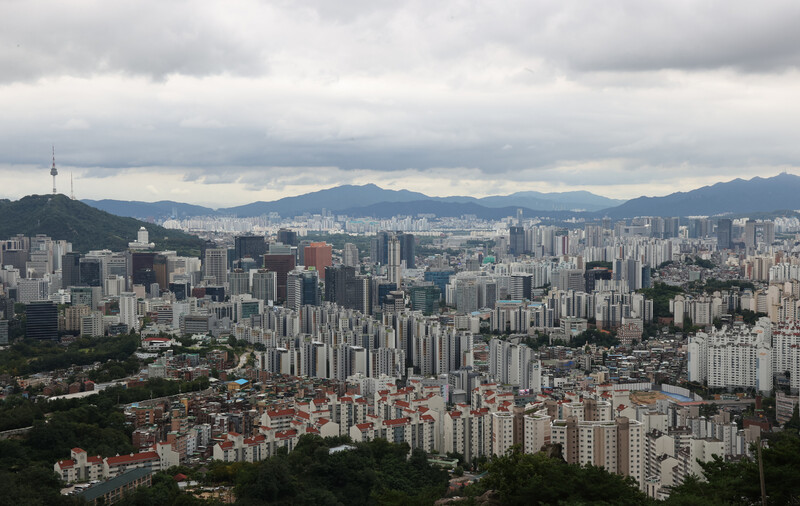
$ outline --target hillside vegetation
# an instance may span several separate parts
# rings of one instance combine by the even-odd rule
[[[151,242],[155,243],[157,249],[177,250],[180,255],[199,256],[202,241],[198,238],[179,231],[170,230],[134,219],[115,216],[59,194],[60,195],[34,195],[25,197],[17,201],[0,200],[0,237],[5,238],[20,234],[33,237],[37,234],[45,234],[54,239],[63,239],[71,242],[75,251],[85,252],[95,249],[107,249],[118,251],[126,249],[129,242],[136,239],[139,228],[143,226],[148,230]]]

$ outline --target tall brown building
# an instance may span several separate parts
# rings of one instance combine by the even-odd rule
[[[332,266],[332,246],[324,242],[313,242],[304,249],[304,265],[307,267],[314,267],[318,272],[320,277],[324,282],[325,276],[325,267]]]
[[[287,293],[287,274],[295,268],[295,256],[292,254],[267,254],[263,256],[264,260],[264,267],[269,270],[276,272],[277,282],[277,299],[285,302]]]

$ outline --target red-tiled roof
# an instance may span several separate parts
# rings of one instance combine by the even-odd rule
[[[116,465],[122,465],[130,463],[144,462],[150,460],[159,460],[158,453],[150,451],[151,452],[143,452],[131,455],[118,456],[106,458],[106,461],[109,466]]]
[[[75,461],[70,459],[66,460],[63,460],[58,462],[57,464],[63,469],[74,467],[75,463]]]
[[[391,420],[385,420],[384,419],[383,424],[387,426],[396,426],[403,425],[409,422],[410,420],[409,418],[405,417],[404,418],[400,418]]]

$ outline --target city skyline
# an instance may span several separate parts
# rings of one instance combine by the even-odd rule
[[[354,2],[332,9],[323,3],[303,6],[245,3],[235,12],[213,3],[133,5],[87,4],[81,10],[65,5],[10,5],[0,40],[0,61],[6,71],[0,79],[0,133],[0,199],[45,192],[51,145],[56,145],[60,193],[68,193],[65,174],[73,172],[77,198],[180,201],[215,206],[275,199],[344,184],[374,183],[390,190],[404,188],[436,196],[506,194],[521,190],[552,191],[585,190],[612,198],[662,195],[731,179],[799,172],[792,127],[797,111],[792,98],[800,78],[793,23],[800,13],[796,4],[705,4],[652,3],[645,12],[629,2],[616,2],[601,10],[593,6],[423,4],[414,2],[389,6]]]

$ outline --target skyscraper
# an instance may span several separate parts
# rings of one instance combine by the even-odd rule
[[[298,268],[287,274],[287,294],[286,307],[298,311],[304,305],[319,305],[321,301],[320,292],[318,282],[318,272],[315,270],[307,270]]]
[[[411,269],[415,269],[415,236],[412,234],[401,232],[396,235],[400,242],[401,254],[401,260],[405,262],[406,268]]]
[[[81,255],[77,252],[69,252],[62,256],[62,288],[66,289],[71,286],[78,286],[80,283],[80,261]]]
[[[80,286],[102,286],[102,264],[99,258],[82,258],[80,261]]]
[[[359,267],[359,253],[358,249],[356,245],[352,243],[345,243],[343,253],[343,265],[351,267]]]
[[[389,232],[383,231],[379,231],[371,242],[370,259],[373,264],[387,265],[388,261],[388,244],[390,236]]]
[[[717,243],[720,250],[732,248],[732,220],[723,218],[718,220],[717,225]]]
[[[38,301],[32,302],[26,306],[26,337],[30,339],[45,339],[58,340],[58,308],[53,302],[47,301]]]
[[[396,287],[399,289],[402,283],[401,262],[401,242],[396,238],[391,238],[388,243],[387,249],[388,257],[388,277],[390,282],[395,283]]]
[[[239,295],[247,293],[250,291],[249,282],[250,274],[241,269],[234,269],[229,276],[229,291],[230,295]]]
[[[295,268],[295,257],[292,253],[282,254],[274,253],[270,252],[264,256],[264,267],[267,269],[276,273],[277,293],[277,300],[286,300],[287,292],[287,275],[291,270]],[[272,250],[272,246],[269,248]]]
[[[511,226],[509,229],[509,254],[516,256],[523,255],[525,248],[525,232],[523,227],[519,226]]]
[[[237,236],[234,240],[234,259],[237,260],[244,258],[260,259],[267,251],[267,245],[263,236],[247,235],[243,236]]]
[[[209,248],[205,250],[204,273],[205,277],[213,277],[216,284],[223,285],[227,282],[227,250],[223,248]]]
[[[307,267],[313,267],[318,271],[320,279],[325,280],[325,267],[332,265],[332,246],[324,242],[313,242],[304,249],[304,265]]]
[[[297,233],[292,230],[284,228],[280,228],[277,233],[277,242],[278,242],[292,246],[297,246],[298,244]]]
[[[252,294],[255,299],[263,300],[266,302],[278,300],[278,290],[277,273],[266,269],[260,269],[252,274]]]
[[[358,303],[357,296],[357,284],[354,267],[338,265],[326,267],[325,280],[325,297],[326,301],[334,302],[343,307],[350,308],[356,308]]]

